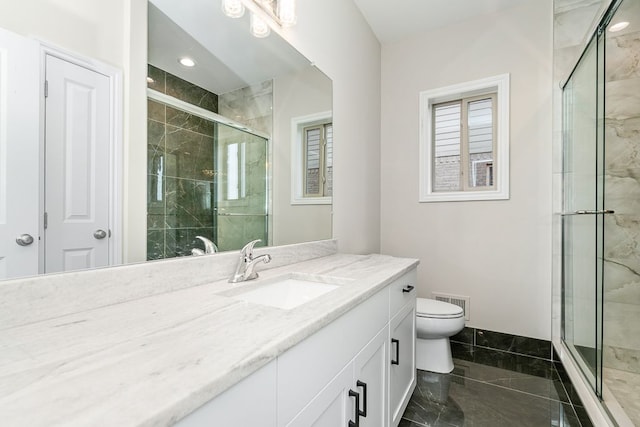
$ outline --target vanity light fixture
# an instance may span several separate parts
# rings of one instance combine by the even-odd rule
[[[245,11],[244,5],[241,0],[222,0],[222,10],[225,15],[232,18],[239,18],[243,16]]]
[[[225,15],[234,18],[241,18],[244,14],[245,8],[249,9],[251,13],[250,20],[250,31],[253,36],[260,38],[267,37],[270,33],[270,27],[274,24],[278,25],[283,28],[292,26],[296,24],[296,0],[222,0],[222,10]]]
[[[296,7],[295,0],[277,0],[277,15],[283,27],[290,27],[296,24]]]
[[[617,32],[622,30],[628,27],[630,23],[625,21],[623,21],[610,26],[608,30],[610,31],[608,32]]]
[[[181,57],[183,58],[179,58],[178,62],[182,65],[190,68],[195,66],[196,65],[195,61],[191,58],[187,57]]]
[[[252,12],[250,18],[250,31],[252,35],[258,38],[263,38],[267,37],[270,33],[270,28],[268,24],[260,17],[254,12]]]

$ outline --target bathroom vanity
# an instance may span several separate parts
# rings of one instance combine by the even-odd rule
[[[350,255],[335,253],[335,241],[262,249],[272,254],[274,263],[258,267],[259,279],[232,285],[226,281],[235,261],[234,253],[124,267],[102,271],[110,277],[100,279],[100,270],[64,276],[71,290],[81,291],[76,282],[93,279],[83,290],[93,296],[67,294],[68,307],[47,307],[41,296],[63,286],[62,276],[9,282],[0,286],[0,296],[17,298],[13,309],[4,301],[0,318],[6,326],[0,332],[0,412],[6,425],[112,425],[127,426],[176,425],[272,426],[349,425],[349,421],[364,426],[396,426],[415,386],[415,268],[418,261],[379,255]],[[281,283],[305,283],[310,290],[331,289],[315,295],[297,295]],[[271,287],[283,293],[273,302],[256,292]],[[31,295],[32,312],[23,312],[21,298],[21,290]],[[208,267],[209,278],[196,276]],[[184,283],[175,284],[182,273]],[[154,266],[162,272],[148,270]]]

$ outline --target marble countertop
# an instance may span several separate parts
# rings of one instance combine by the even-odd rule
[[[163,426],[172,424],[261,367],[378,291],[417,265],[416,260],[379,255],[356,255],[336,254],[263,271],[259,279],[234,285],[222,280],[102,306],[7,328],[0,330],[0,417],[4,426],[87,426],[106,425],[129,426]],[[323,275],[352,280],[336,289],[294,309],[286,310],[241,301],[229,297],[260,286],[261,282],[290,272]]]

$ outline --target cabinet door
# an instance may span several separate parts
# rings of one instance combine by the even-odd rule
[[[235,385],[181,420],[175,425],[179,427],[202,427],[215,426],[236,427],[257,426],[276,427],[276,361],[270,363]]]
[[[348,425],[349,419],[354,421],[355,399],[348,394],[353,382],[353,363],[349,363],[322,391],[313,398],[291,422],[286,425],[289,427],[340,427]]]
[[[390,386],[389,390],[390,426],[397,426],[408,403],[416,383],[415,354],[415,304],[413,301],[400,311],[390,322],[390,335],[389,378]]]
[[[388,353],[388,327],[384,327],[354,359],[354,372],[355,378],[352,389],[360,394],[360,409],[363,413],[359,421],[360,427],[381,427],[387,425],[388,415],[387,391],[388,383],[388,371],[387,367]]]

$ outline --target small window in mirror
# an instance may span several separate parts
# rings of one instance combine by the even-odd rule
[[[291,164],[292,172],[292,187],[291,204],[332,204],[333,178],[333,129],[331,112],[325,112],[302,117],[292,118]]]
[[[325,123],[307,127],[303,131],[304,138],[303,145],[304,197],[324,197],[331,196],[332,186],[332,123]]]

